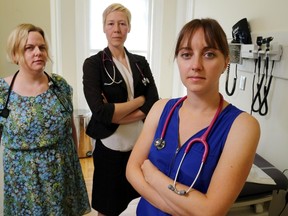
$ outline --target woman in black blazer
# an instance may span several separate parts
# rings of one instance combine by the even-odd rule
[[[94,173],[92,195],[92,207],[98,211],[98,215],[118,215],[127,208],[127,206],[131,200],[139,196],[138,194],[127,181],[125,176],[126,166],[129,156],[143,125],[143,122],[151,107],[159,98],[156,86],[148,63],[145,57],[128,52],[124,45],[127,35],[130,30],[131,15],[128,9],[120,4],[112,4],[106,8],[103,14],[103,28],[107,38],[108,43],[108,47],[94,55],[86,59],[83,66],[83,84],[85,97],[92,113],[91,119],[88,125],[86,133],[96,140],[95,149],[93,153],[94,165]]]

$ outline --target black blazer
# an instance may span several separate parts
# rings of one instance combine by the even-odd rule
[[[108,47],[85,60],[83,66],[83,79],[84,95],[92,113],[92,116],[87,128],[86,133],[91,137],[95,139],[100,139],[105,138],[113,134],[119,125],[112,123],[112,119],[115,107],[114,108],[114,103],[127,102],[127,98],[128,96],[126,84],[120,72],[112,61],[112,55]],[[126,53],[128,57],[133,76],[134,84],[134,98],[143,95],[145,96],[145,104],[139,109],[147,115],[151,107],[159,98],[158,93],[153,76],[151,72],[150,67],[145,57],[130,53],[125,49]],[[149,79],[149,83],[145,86],[142,82],[143,76]],[[115,67],[115,83],[109,78],[114,76],[113,67],[113,63]],[[102,93],[104,94],[108,102],[109,103],[103,103]],[[121,83],[117,84],[120,80],[123,81]],[[110,77],[106,74],[109,73]],[[107,73],[105,70],[106,67]]]

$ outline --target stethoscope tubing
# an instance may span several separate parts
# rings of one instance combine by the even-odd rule
[[[109,86],[115,84],[119,84],[123,82],[123,80],[119,79],[121,80],[117,81],[115,80],[116,76],[116,67],[114,62],[112,58],[107,54],[105,50],[103,50],[102,57],[102,61],[104,69],[107,75],[111,81],[110,83],[104,83],[105,86]],[[142,77],[142,82],[144,86],[148,86],[146,85],[150,83],[150,80],[146,77],[144,75],[138,64],[135,61],[135,64],[139,72]],[[113,69],[113,77],[110,75],[105,65],[105,61],[110,61],[112,65]],[[106,55],[106,59],[105,57]]]
[[[113,61],[105,51],[106,50],[103,50],[102,59],[103,67],[107,75],[111,81],[110,83],[104,83],[105,86],[109,86],[114,84],[118,84],[122,83],[123,80],[116,81],[115,79],[116,77],[116,72],[115,65]],[[113,78],[112,78],[107,69],[105,63],[105,61],[110,61],[112,65],[113,69]],[[106,56],[107,58],[104,57]]]
[[[10,109],[9,111],[8,106],[10,98],[10,97],[14,83],[15,79],[19,72],[19,69],[14,75],[12,79],[11,83],[8,90],[8,93],[5,105],[3,109],[1,110],[0,115],[1,116],[5,118],[9,118],[8,117],[10,113]],[[53,88],[53,86],[57,88],[58,88],[58,86],[52,78],[44,70],[44,74],[47,76],[48,80],[49,89],[52,85],[52,87],[51,89],[53,93],[57,98],[57,99],[60,103],[64,109],[63,113],[64,112],[69,112],[69,110],[67,106],[65,106],[64,102],[62,100]]]
[[[175,103],[173,107],[172,107],[170,112],[168,114],[167,118],[165,122],[161,133],[161,138],[159,138],[163,140],[165,136],[167,128],[168,125],[172,115],[177,106],[183,102],[185,99],[186,101],[187,96],[185,96],[183,97]]]
[[[207,129],[201,137],[193,139],[188,143],[186,149],[185,147],[184,153],[181,159],[179,164],[174,178],[173,185],[169,184],[168,187],[169,189],[179,195],[184,195],[190,192],[197,180],[202,170],[203,166],[206,161],[208,154],[209,150],[209,146],[207,142],[207,138],[218,117],[222,110],[223,104],[223,97],[220,93],[220,100],[218,108],[212,120]],[[203,144],[204,148],[203,156],[202,157],[201,164],[196,175],[196,176],[193,181],[189,188],[185,191],[186,190],[178,190],[176,186],[176,182],[183,162],[186,156],[190,150],[193,144],[196,144],[194,143],[199,143]],[[156,139],[155,144],[156,148],[159,150],[165,147],[165,141],[164,139],[167,128],[172,115],[177,106],[184,101],[187,97],[186,95],[179,100],[173,106],[168,114],[167,119],[166,119],[162,130],[160,139]],[[158,141],[163,144],[158,149],[158,146],[156,146],[157,141]]]

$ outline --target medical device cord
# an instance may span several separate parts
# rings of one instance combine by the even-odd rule
[[[258,103],[260,107],[261,101],[261,88],[263,84],[264,78],[264,76],[261,77],[261,59],[260,55],[258,55],[258,59],[255,59],[255,64],[253,80],[252,85],[252,98],[251,111],[251,115],[253,110],[253,112],[257,112],[259,111],[259,107],[258,109],[255,108],[255,104],[256,104],[258,98]],[[257,78],[256,91],[257,89],[255,96],[254,93],[255,82],[256,72],[257,74]],[[258,66],[258,74],[257,71],[257,64]]]
[[[273,75],[272,73],[273,71],[275,61],[272,62],[272,66],[271,71],[269,76],[268,74],[269,62],[269,58],[266,63],[266,68],[265,79],[264,92],[264,96],[262,101],[259,107],[259,113],[261,116],[265,116],[268,112],[268,96],[270,89],[272,81]],[[268,75],[269,77],[269,82],[268,79]],[[263,109],[264,107],[264,111]]]
[[[256,85],[256,89],[257,89],[256,93],[252,102],[252,110],[255,112],[260,112],[260,104],[262,103],[261,94],[261,90],[262,88],[265,75],[265,68],[266,64],[264,64],[263,72],[261,75],[261,62],[260,64],[261,60],[259,56],[258,61],[258,80]],[[255,108],[255,105],[258,98],[258,109]]]
[[[268,112],[268,95],[272,81],[273,75],[272,77],[272,72],[274,67],[274,63],[275,61],[273,60],[270,76],[269,81],[268,80],[269,63],[270,59],[269,60],[270,48],[270,43],[273,39],[273,37],[261,38],[263,37],[259,37],[257,38],[258,52],[258,76],[257,91],[252,103],[251,107],[252,111],[257,112],[262,116],[265,116]],[[260,66],[261,60],[261,58],[259,53],[261,49],[261,44],[266,44],[265,57],[264,65],[263,69],[263,73],[262,73],[260,82],[259,83],[261,64]],[[263,93],[264,97],[262,101],[261,97],[261,91],[263,84],[264,79],[265,77],[265,82],[263,90]],[[259,108],[255,109],[254,105],[255,105],[257,99],[258,97]],[[254,88],[254,80],[253,83],[253,87],[251,88]],[[254,91],[253,94],[254,96]]]
[[[237,65],[236,63],[235,70],[235,75],[233,81],[233,85],[231,90],[230,92],[228,87],[229,85],[229,76],[231,64],[230,62],[227,67],[227,72],[225,85],[225,89],[226,93],[228,96],[232,96],[234,94],[237,80]]]
[[[252,85],[252,102],[250,115],[253,112],[257,112],[262,116],[268,115],[267,114],[269,109],[268,106],[268,96],[270,89],[273,77],[272,73],[274,68],[275,61],[273,60],[270,74],[268,74],[269,68],[269,62],[270,60],[268,54],[266,53],[265,61],[262,75],[260,72],[261,70],[261,63],[258,62],[261,61],[261,58],[255,59],[255,63],[254,74]],[[255,78],[256,74],[256,65],[258,65],[258,81],[256,85],[256,94],[254,95]],[[261,97],[261,90],[264,83],[263,92],[263,100]],[[258,107],[256,110],[255,106],[257,101],[258,101]],[[270,50],[266,50],[267,53]],[[269,81],[268,79],[269,76]]]
[[[250,114],[252,115],[252,113],[254,110],[254,106],[256,101],[256,97],[254,89],[255,84],[255,80],[257,71],[257,64],[258,66],[258,76],[257,87],[259,82],[260,77],[261,61],[260,51],[263,49],[261,47],[263,43],[263,38],[262,36],[258,36],[256,39],[256,43],[258,47],[258,58],[255,59],[255,64],[253,76],[252,87],[252,98]]]

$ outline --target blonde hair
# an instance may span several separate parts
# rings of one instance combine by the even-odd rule
[[[112,12],[117,11],[122,12],[126,15],[128,23],[129,28],[131,28],[131,12],[125,7],[121,4],[117,3],[112,3],[114,4],[109,5],[104,11],[102,15],[103,19],[103,28],[104,28],[106,21],[107,16]]]
[[[10,34],[8,38],[7,45],[7,56],[8,60],[12,62],[12,63],[19,64],[19,62],[23,63],[24,61],[24,52],[25,46],[27,42],[29,33],[32,32],[37,32],[41,34],[44,40],[46,47],[47,54],[47,58],[51,60],[49,52],[48,42],[46,38],[45,37],[44,31],[39,27],[35,26],[32,24],[28,24],[24,23],[17,26]]]

